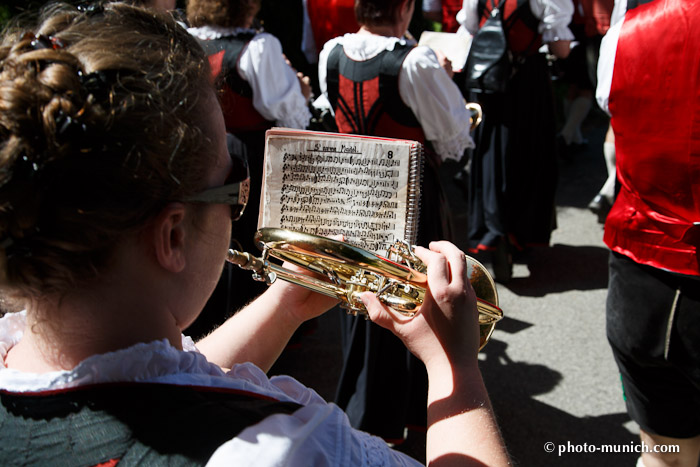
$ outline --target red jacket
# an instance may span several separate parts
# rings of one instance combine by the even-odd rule
[[[360,27],[356,20],[354,9],[354,0],[307,0],[307,9],[312,30],[317,49],[321,50],[326,42],[336,37],[349,33],[353,33],[358,31]]]
[[[617,174],[621,184],[621,190],[606,221],[604,239],[609,248],[633,259],[639,263],[684,274],[700,275],[698,248],[700,244],[700,72],[700,15],[695,13],[700,6],[700,0],[657,0],[627,12],[617,46],[609,103],[612,125],[616,138]]]

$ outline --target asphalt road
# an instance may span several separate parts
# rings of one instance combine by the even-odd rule
[[[605,337],[605,309],[608,251],[602,241],[603,230],[596,217],[585,208],[606,178],[602,147],[606,124],[600,115],[592,114],[583,130],[589,145],[569,161],[560,161],[560,179],[557,197],[557,228],[553,234],[550,247],[537,249],[515,259],[513,280],[497,287],[505,317],[497,326],[492,338],[480,355],[480,365],[504,437],[516,465],[529,466],[635,466],[638,454],[629,451],[638,441],[638,427],[627,417],[617,370]],[[301,336],[299,345],[286,350],[271,372],[292,374],[330,401],[333,397],[340,361],[337,313],[328,313],[306,328],[309,334]],[[424,462],[424,437],[418,433],[410,433],[407,442],[398,448]],[[463,200],[455,184],[450,196],[457,225],[463,227]],[[488,266],[488,258],[478,258]]]

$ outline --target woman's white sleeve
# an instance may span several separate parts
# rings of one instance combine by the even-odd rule
[[[460,160],[465,150],[474,146],[470,133],[470,114],[466,108],[464,99],[458,87],[440,65],[433,51],[426,47],[417,47],[405,58],[399,77],[399,92],[405,104],[412,109],[428,140],[432,143],[434,149],[443,160],[450,159]]]
[[[251,40],[241,54],[238,65],[240,73],[250,85],[253,91],[253,106],[266,119],[275,121],[277,126],[300,129],[304,129],[308,126],[311,116],[306,100],[301,91],[301,87],[295,71],[285,60],[282,50],[281,44],[277,38],[267,33],[260,33]]]
[[[601,109],[609,114],[609,97],[613,75],[614,65],[618,40],[620,32],[624,19],[611,26],[603,38],[601,43],[597,71],[597,77],[596,100]]]
[[[215,452],[207,464],[208,467],[227,467],[232,465],[321,466],[355,466],[359,467],[382,466],[420,466],[418,462],[404,454],[390,449],[384,440],[352,428],[345,414],[334,404],[319,403],[302,407],[290,415],[278,414],[269,416],[257,424],[247,428],[234,438],[220,446]]]
[[[480,17],[477,10],[478,0],[463,0],[462,9],[457,13],[456,18],[460,25],[460,30],[464,30],[472,35],[476,34],[479,28]]]
[[[546,43],[555,42],[561,40],[573,40],[574,36],[568,26],[570,24],[574,11],[574,6],[572,0],[530,0],[530,6],[533,13],[540,21],[538,28],[538,32],[542,34],[543,42]]]

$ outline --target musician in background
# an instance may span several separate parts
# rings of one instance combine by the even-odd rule
[[[251,177],[250,201],[246,211],[235,229],[234,237],[238,243],[233,247],[245,251],[258,251],[253,239],[257,227],[262,183],[265,131],[273,126],[304,129],[308,126],[311,116],[308,105],[311,90],[308,78],[295,71],[283,55],[281,43],[275,36],[252,28],[262,0],[187,0],[188,31],[198,39],[208,56],[212,72],[212,78],[217,84],[227,130],[241,141],[248,158]],[[265,290],[265,284],[252,280],[248,273],[229,265],[225,269],[220,286],[214,294],[214,298],[190,332],[198,336],[204,335],[221,322],[231,313],[239,309]],[[247,284],[245,291],[235,295],[231,293],[231,282]]]
[[[244,206],[248,180],[242,161],[228,153],[225,123],[209,74],[207,60],[198,44],[171,16],[115,2],[85,13],[68,4],[47,10],[36,26],[9,31],[0,44],[0,205],[0,293],[26,310],[0,317],[0,465],[293,465],[419,465],[415,460],[390,449],[383,440],[351,428],[342,411],[290,377],[265,375],[299,324],[326,311],[336,300],[284,282],[273,283],[265,294],[196,345],[181,332],[197,317],[219,279],[231,237],[232,223]],[[467,278],[463,253],[445,241],[415,251],[427,265],[430,290],[418,316],[411,321],[383,307],[371,292],[361,296],[372,319],[395,332],[426,365],[430,379],[427,460],[495,465],[508,463],[478,367],[477,350],[479,343],[475,294]]]
[[[472,98],[482,104],[484,119],[475,132],[476,148],[473,153],[469,187],[470,193],[468,222],[469,248],[471,252],[490,252],[496,280],[505,283],[512,278],[513,255],[528,248],[549,246],[552,231],[556,228],[555,194],[558,181],[555,109],[550,73],[546,57],[539,49],[546,43],[550,53],[559,58],[567,58],[573,34],[568,28],[573,12],[572,0],[465,0],[458,16],[462,28],[471,34],[476,34],[486,21],[495,6],[503,13],[503,23],[509,52],[513,55],[513,75],[508,79],[505,93],[474,93]]]
[[[319,80],[322,97],[331,106],[339,132],[415,140],[425,144],[426,152],[418,241],[419,246],[440,238],[450,238],[448,213],[438,177],[439,166],[447,159],[460,160],[473,145],[470,133],[470,117],[460,91],[451,79],[450,63],[427,47],[417,47],[415,41],[405,38],[415,7],[415,0],[357,0],[355,4],[355,12],[360,28],[357,32],[335,38],[325,44],[319,58]],[[426,387],[425,369],[421,362],[411,356],[394,336],[378,326],[349,315],[342,323],[344,363],[339,382],[336,402],[347,411],[353,426],[377,434],[394,443],[403,442],[407,427],[425,427],[424,412],[414,410],[425,401]]]
[[[668,466],[697,467],[700,457],[700,255],[700,157],[699,116],[700,103],[698,65],[700,61],[700,0],[656,0],[628,11],[622,21],[613,25],[603,39],[598,68],[597,100],[601,107],[609,112],[615,137],[617,172],[620,189],[605,223],[604,240],[611,250],[606,324],[607,336],[620,372],[629,416],[641,427],[641,440],[651,452],[643,451],[638,465],[647,467]],[[663,452],[667,446],[679,446],[679,452]]]

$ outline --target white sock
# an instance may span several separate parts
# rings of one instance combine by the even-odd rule
[[[615,193],[616,173],[616,158],[615,143],[611,142],[604,142],[603,147],[603,153],[608,174],[608,177],[603,186],[600,190],[599,193],[607,198],[612,205]]]
[[[588,97],[577,97],[571,104],[567,115],[567,119],[560,133],[567,144],[576,143],[581,143],[582,139],[580,131],[580,127],[583,121],[586,117],[592,105],[592,99]],[[578,134],[578,141],[575,139]]]

